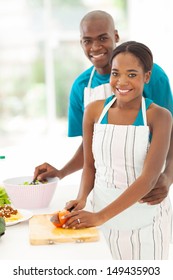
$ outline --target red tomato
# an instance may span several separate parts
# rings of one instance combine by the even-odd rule
[[[64,225],[68,219],[66,218],[67,219],[63,219],[64,216],[69,214],[70,212],[68,210],[64,209],[63,210],[56,213],[52,216],[50,220],[55,226],[56,227],[62,227],[63,223]]]

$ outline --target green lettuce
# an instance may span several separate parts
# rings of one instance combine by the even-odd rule
[[[6,204],[11,204],[11,202],[6,191],[3,187],[0,186],[0,206],[4,206]]]

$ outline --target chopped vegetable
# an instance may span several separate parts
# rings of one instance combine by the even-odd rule
[[[62,210],[54,214],[50,219],[50,220],[54,225],[56,227],[62,227],[63,225],[64,224],[65,224],[68,219],[69,218],[64,218],[64,216],[70,214],[70,211],[69,211],[65,209]]]
[[[46,180],[38,181],[40,180],[35,180],[32,182],[25,181],[23,184],[24,185],[34,185],[45,184],[49,182],[45,179]]]
[[[5,232],[6,227],[4,218],[0,217],[0,236],[2,236]]]
[[[4,206],[6,204],[11,204],[11,202],[6,191],[3,187],[0,186],[0,206]]]

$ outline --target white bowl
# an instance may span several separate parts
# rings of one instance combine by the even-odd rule
[[[3,181],[4,188],[5,188],[8,195],[12,203],[16,208],[29,209],[47,208],[49,205],[53,197],[58,182],[58,178],[48,178],[48,183],[36,185],[24,185],[24,182],[30,182],[34,179],[33,178],[32,176],[22,176],[24,177],[20,177],[10,178]]]

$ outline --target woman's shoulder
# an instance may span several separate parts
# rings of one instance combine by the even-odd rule
[[[86,109],[89,110],[93,110],[94,108],[94,110],[98,108],[102,108],[103,110],[103,107],[107,105],[115,96],[116,95],[112,95],[107,98],[105,99],[96,100],[91,102],[87,105],[85,111]]]
[[[172,116],[169,110],[156,104],[157,103],[152,102],[150,106],[149,105],[148,113],[153,119],[157,119],[157,121],[166,122],[166,121],[171,122],[172,122]]]
[[[89,117],[93,119],[97,119],[97,118],[100,114],[104,107],[105,100],[98,100],[91,102],[86,106],[85,111],[85,116]]]
[[[104,106],[105,100],[106,99],[102,99],[100,100],[96,100],[91,102],[86,106],[85,110],[96,110],[96,109]]]

